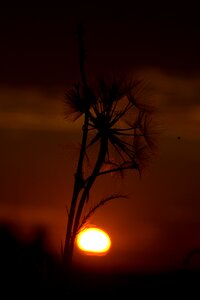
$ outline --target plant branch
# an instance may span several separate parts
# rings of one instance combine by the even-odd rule
[[[88,180],[88,181],[85,188],[84,189],[80,200],[79,203],[75,219],[73,229],[73,239],[75,239],[79,225],[80,220],[83,208],[87,198],[88,198],[88,194],[104,162],[107,150],[107,139],[103,138],[102,137],[100,148],[98,157],[92,173]]]
[[[114,200],[112,199],[127,198],[127,195],[115,194],[112,195],[107,197],[98,202],[86,215],[83,219],[81,223],[78,228],[78,231],[82,230],[81,229],[87,221],[91,216],[98,208],[102,206],[109,201]]]
[[[83,163],[86,151],[87,140],[88,132],[88,127],[89,115],[87,111],[86,110],[85,115],[83,130],[81,147],[79,157],[75,178],[73,193],[70,208],[68,215],[68,220],[65,240],[64,251],[64,255],[65,259],[68,259],[67,256],[69,254],[70,250],[71,237],[72,233],[72,229],[77,202],[78,196],[80,191],[83,187]],[[86,78],[84,66],[85,62],[85,54],[83,36],[83,28],[80,24],[78,32],[79,46],[79,58],[80,70],[82,79],[82,83],[85,88],[87,87],[87,83]]]
[[[131,165],[126,167],[120,167],[114,168],[107,170],[99,172],[98,172],[97,176],[105,175],[110,173],[119,172],[130,169],[138,169],[138,164],[135,163],[135,166],[131,161]],[[90,176],[89,177],[85,179],[85,183],[86,182],[89,180]]]

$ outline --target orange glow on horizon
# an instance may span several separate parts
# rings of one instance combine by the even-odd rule
[[[79,233],[76,240],[78,248],[87,254],[93,255],[97,255],[106,254],[110,248],[111,246],[111,242],[110,238],[107,233],[100,229],[95,227],[91,227],[85,229]]]

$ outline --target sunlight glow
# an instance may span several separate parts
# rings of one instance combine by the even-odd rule
[[[83,251],[87,253],[85,254],[94,254],[92,255],[106,254],[110,248],[111,245],[111,241],[107,233],[100,229],[95,227],[91,227],[85,229],[78,234],[77,239],[77,246]]]

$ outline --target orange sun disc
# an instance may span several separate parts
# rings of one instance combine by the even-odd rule
[[[92,227],[85,229],[78,234],[77,239],[77,244],[79,248],[80,249],[88,254],[98,255],[101,254],[106,254],[110,248],[111,244],[111,241],[107,233],[106,233],[102,230],[98,228]]]

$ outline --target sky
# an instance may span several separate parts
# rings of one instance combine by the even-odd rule
[[[48,233],[47,241],[55,251],[60,251],[61,240],[63,242],[67,221],[66,204],[70,202],[73,185],[73,180],[81,135],[81,120],[73,124],[64,120],[64,102],[65,90],[80,79],[78,61],[78,48],[75,32],[80,19],[86,26],[87,73],[90,77],[102,74],[118,74],[141,79],[149,85],[151,93],[150,101],[156,105],[157,111],[155,117],[160,131],[157,153],[141,178],[137,173],[128,173],[123,181],[113,179],[98,181],[92,193],[92,202],[97,201],[112,191],[126,192],[130,197],[126,200],[117,200],[101,208],[91,219],[91,223],[104,229],[111,237],[112,247],[108,255],[103,258],[97,258],[96,263],[100,262],[115,268],[127,268],[133,270],[152,270],[179,267],[188,251],[194,248],[200,248],[200,191],[199,187],[200,151],[200,21],[198,15],[198,10],[192,2],[167,4],[126,2],[120,3],[99,1],[92,3],[68,3],[65,7],[48,5],[47,7],[18,6],[10,8],[2,7],[0,15],[0,137],[1,141],[0,154],[0,220],[16,224],[16,228],[23,236],[29,236],[32,226],[45,226]],[[76,250],[75,258],[90,263],[90,258],[85,259]]]

